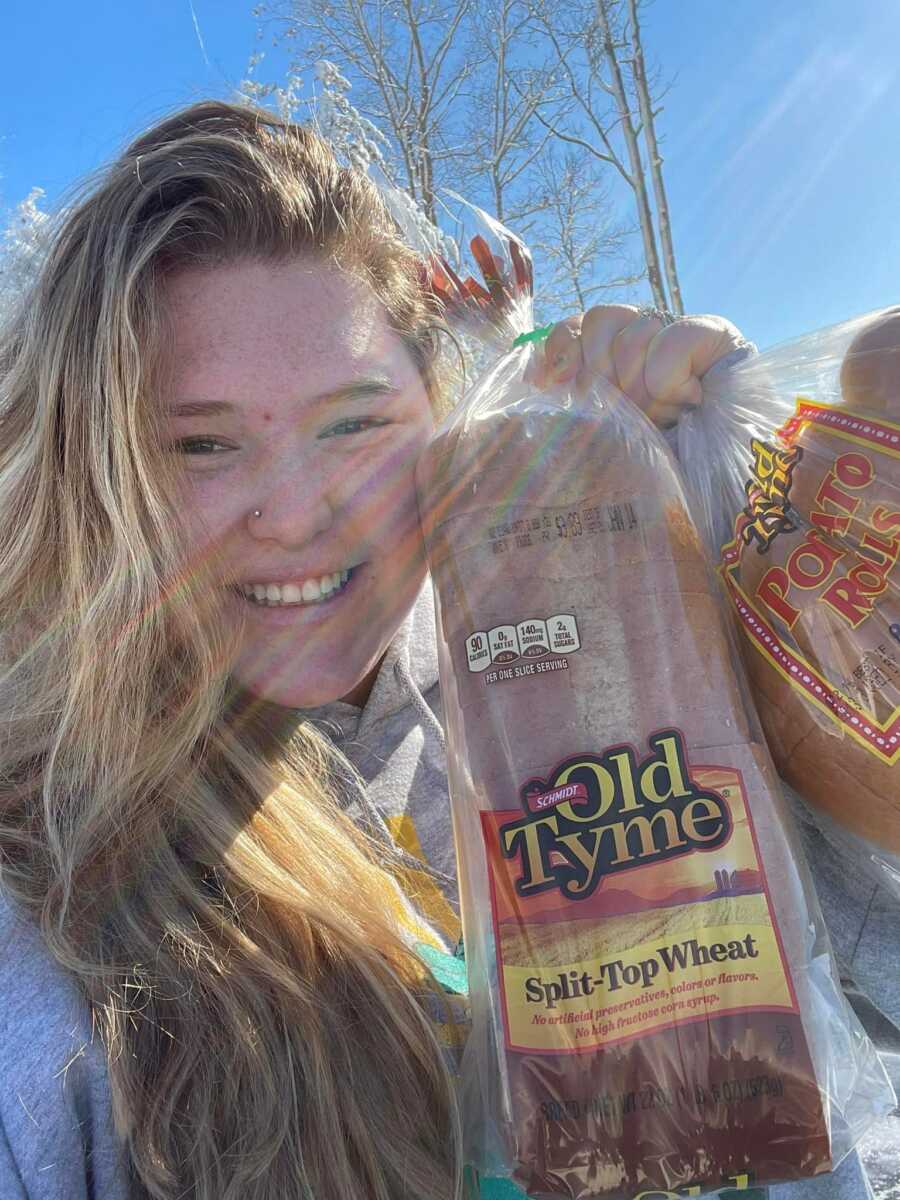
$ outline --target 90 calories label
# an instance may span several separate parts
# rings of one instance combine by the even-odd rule
[[[552,656],[572,653],[580,649],[581,643],[576,619],[573,614],[560,613],[545,617],[532,617],[514,624],[501,624],[486,630],[475,631],[466,638],[465,645],[468,669],[475,674],[495,668],[485,679],[490,683],[532,672],[524,670],[523,665]]]

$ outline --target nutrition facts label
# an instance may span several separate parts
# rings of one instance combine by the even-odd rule
[[[499,625],[489,629],[474,631],[465,642],[468,669],[477,674],[492,666],[505,666],[518,660],[538,659],[551,654],[570,654],[580,649],[581,643],[575,615],[560,613],[547,617],[533,617],[514,624]]]

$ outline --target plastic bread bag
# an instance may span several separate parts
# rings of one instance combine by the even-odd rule
[[[776,768],[820,817],[821,831],[838,846],[852,870],[859,866],[900,899],[900,498],[900,310],[890,308],[802,337],[705,377],[702,406],[684,418],[678,429],[679,456],[712,547],[721,548],[721,573],[737,623],[747,672]]]
[[[634,406],[615,390],[537,392],[527,381],[532,310],[529,252],[510,232],[478,213],[479,231],[470,244],[483,282],[444,261],[434,264],[434,289],[448,319],[507,347],[440,426],[418,466],[420,509],[437,604],[439,659],[473,1027],[463,1064],[462,1105],[467,1143],[476,1167],[510,1176],[529,1196],[572,1198],[677,1195],[816,1175],[831,1170],[895,1100],[884,1070],[842,994],[815,897],[740,670],[715,578],[665,442]]]

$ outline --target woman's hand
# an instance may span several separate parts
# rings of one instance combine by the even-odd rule
[[[638,308],[627,305],[601,305],[556,324],[531,369],[531,380],[539,389],[573,382],[578,393],[585,394],[598,379],[606,379],[631,399],[655,423],[663,428],[675,424],[684,409],[697,407],[701,401],[701,378],[715,362],[747,342],[734,325],[724,318],[712,315],[688,316],[666,326],[660,318],[642,314]]]

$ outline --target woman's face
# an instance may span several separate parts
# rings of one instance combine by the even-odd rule
[[[363,704],[385,651],[426,576],[414,487],[414,467],[433,426],[422,377],[370,289],[341,270],[305,258],[278,265],[250,260],[215,268],[183,270],[166,284],[172,331],[166,401],[168,439],[183,456],[187,472],[186,512],[192,561],[200,562],[214,549],[226,566],[227,605],[245,619],[246,632],[232,673],[252,694],[287,707],[310,707],[339,698]]]

